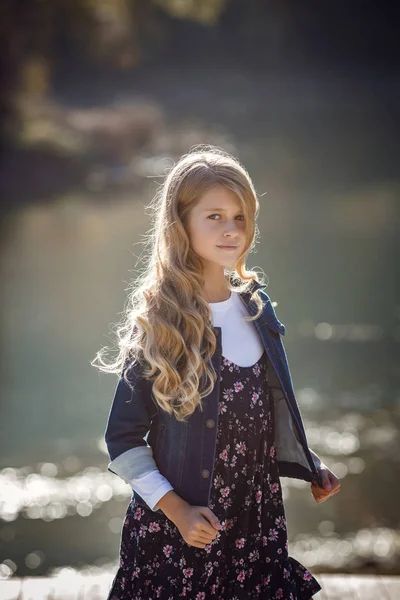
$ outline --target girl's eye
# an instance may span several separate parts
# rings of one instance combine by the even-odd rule
[[[216,213],[215,213],[211,215],[210,214],[208,218],[210,218],[211,219],[211,218],[217,216],[219,217],[222,216]],[[243,221],[244,219],[244,215],[239,215],[237,216],[242,218]],[[214,220],[216,219],[212,219],[213,220]]]

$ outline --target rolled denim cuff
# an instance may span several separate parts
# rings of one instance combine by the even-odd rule
[[[108,468],[109,471],[114,473],[126,482],[130,484],[133,479],[140,477],[150,472],[158,469],[157,465],[153,457],[153,452],[151,446],[139,446],[130,449],[124,452],[109,463]]]

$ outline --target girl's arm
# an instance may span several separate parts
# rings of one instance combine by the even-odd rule
[[[116,474],[128,483],[158,469],[157,465],[153,457],[153,451],[144,438],[150,430],[151,422],[155,415],[157,410],[151,395],[151,383],[143,378],[140,373],[140,366],[135,363],[129,375],[129,380],[134,387],[132,391],[122,376],[118,382],[115,392],[105,431],[105,440],[111,461],[108,466],[108,470]]]

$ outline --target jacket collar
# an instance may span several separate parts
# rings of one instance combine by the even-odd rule
[[[246,296],[251,296],[253,292],[259,289],[259,288],[263,288],[267,287],[267,284],[256,281],[258,280],[253,279],[249,286],[248,290],[241,295]],[[230,278],[230,283],[234,285],[233,277]]]

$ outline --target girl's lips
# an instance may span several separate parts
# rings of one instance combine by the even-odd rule
[[[235,249],[238,247],[236,246],[216,246],[222,249]]]

